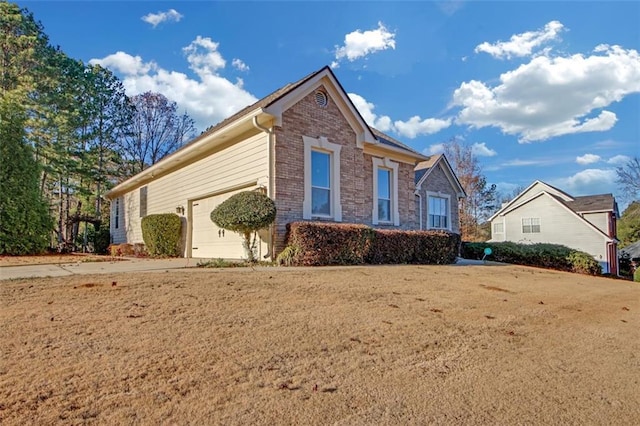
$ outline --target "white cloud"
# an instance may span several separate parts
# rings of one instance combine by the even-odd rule
[[[497,155],[496,151],[487,147],[485,142],[481,143],[474,143],[472,146],[472,153],[477,156],[482,156],[489,157]]]
[[[586,155],[576,157],[576,163],[580,164],[581,165],[586,165],[598,162],[602,159],[599,155],[591,154],[584,154]]]
[[[395,121],[394,126],[397,133],[405,137],[412,139],[420,135],[427,135],[436,133],[450,126],[452,122],[451,118],[444,119],[432,118],[422,119],[418,116],[414,116],[407,121]]]
[[[391,32],[384,26],[382,22],[378,22],[378,29],[363,31],[359,29],[345,35],[344,46],[336,46],[335,55],[335,61],[332,62],[331,67],[336,69],[339,65],[339,61],[346,58],[350,63],[357,59],[365,57],[369,54],[388,49],[395,49],[395,33]]]
[[[607,161],[608,164],[619,165],[624,165],[631,161],[631,157],[629,157],[625,155],[617,155],[613,157],[612,157],[608,160]]]
[[[128,75],[143,75],[157,69],[157,65],[153,62],[144,62],[140,56],[132,56],[122,51],[118,51],[101,59],[93,59],[89,61],[92,64],[97,64],[118,73]]]
[[[519,57],[527,56],[531,55],[534,49],[545,43],[558,38],[559,34],[564,28],[563,24],[558,21],[552,21],[546,24],[544,28],[537,31],[530,31],[520,34],[513,35],[508,42],[498,42],[494,44],[484,42],[474,48],[476,53],[483,52],[487,53],[496,58],[505,58],[509,59],[514,56]]]
[[[563,178],[550,182],[553,185],[563,189],[570,194],[575,196],[600,194],[605,193],[611,193],[615,192],[616,186],[616,179],[617,175],[614,169],[586,169],[567,178]]]
[[[437,144],[433,144],[423,150],[423,154],[428,155],[433,155],[437,154],[444,153],[445,149],[445,144],[443,143],[439,143]]]
[[[234,58],[232,61],[232,66],[239,70],[239,71],[246,72],[250,70],[249,66],[247,65],[241,60],[237,58]]]
[[[540,141],[561,135],[608,130],[614,126],[617,120],[616,114],[603,108],[620,101],[627,95],[640,92],[640,57],[637,51],[624,49],[618,46],[601,46],[597,47],[592,55],[586,57],[580,54],[564,57],[551,58],[546,56],[535,57],[531,61],[501,75],[499,84],[493,87],[476,80],[463,83],[454,91],[452,105],[461,107],[455,123],[478,128],[492,126],[501,129],[504,134],[518,135],[520,142]]]
[[[121,51],[101,59],[91,59],[90,64],[99,64],[116,72],[122,79],[127,95],[134,95],[148,91],[159,92],[178,104],[180,111],[184,111],[194,119],[198,128],[202,130],[218,122],[257,100],[254,96],[243,88],[243,82],[240,78],[234,83],[219,74],[225,67],[226,61],[217,50],[218,44],[210,39],[199,36],[183,50],[189,66],[195,73],[197,78],[192,78],[184,73],[164,69],[153,62],[145,62],[138,56],[133,56]]]
[[[387,132],[392,130],[392,126],[391,119],[387,116],[379,116],[372,111],[376,108],[374,104],[366,101],[362,96],[354,93],[349,93],[348,95],[358,111],[359,111],[366,123],[383,132]]]
[[[419,116],[415,116],[406,121],[397,120],[393,122],[390,117],[385,115],[379,116],[374,112],[375,106],[360,95],[353,93],[349,93],[348,95],[362,116],[366,123],[383,132],[393,132],[401,136],[412,139],[420,135],[426,135],[436,133],[441,130],[450,126],[452,121],[452,118],[444,119],[429,118],[422,120]]]
[[[174,9],[170,9],[165,12],[150,13],[140,18],[144,21],[152,25],[154,28],[158,25],[163,22],[179,22],[184,16],[178,12]]]

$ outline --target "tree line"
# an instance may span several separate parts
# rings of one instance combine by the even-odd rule
[[[29,11],[7,2],[0,3],[0,254],[20,254],[38,252],[50,246],[68,250],[87,246],[89,234],[108,231],[108,206],[104,201],[103,195],[117,183],[143,170],[177,149],[195,134],[194,121],[185,113],[180,115],[176,104],[161,94],[149,92],[130,97],[125,94],[123,83],[107,69],[71,58],[59,48],[51,45],[42,26]]]

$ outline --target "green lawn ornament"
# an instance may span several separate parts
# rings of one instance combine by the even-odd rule
[[[484,250],[484,255],[482,259],[482,261],[486,262],[485,258],[490,255],[492,254],[492,249],[490,247],[486,247]]]

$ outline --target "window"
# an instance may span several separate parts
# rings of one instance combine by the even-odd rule
[[[503,233],[504,231],[504,223],[502,222],[497,222],[493,224],[493,232],[496,233]]]
[[[522,218],[522,232],[525,233],[540,233],[540,218]]]
[[[342,212],[340,198],[340,156],[341,146],[328,141],[326,137],[314,138],[303,136],[304,148],[304,186],[303,219],[310,219],[314,217],[329,218],[339,222],[342,218]]]
[[[312,192],[311,197],[312,211],[312,215],[322,215],[331,216],[331,154],[314,150],[311,151],[312,174],[311,182]]]
[[[119,228],[119,221],[120,203],[120,199],[119,197],[115,199],[115,203],[114,210],[115,210],[114,215],[114,228],[117,229]]]
[[[387,169],[378,168],[378,221],[391,222],[391,171]]]
[[[381,158],[373,157],[373,203],[372,222],[374,226],[380,223],[400,226],[398,204],[398,185],[397,181],[398,171],[398,164],[387,158]]]
[[[145,186],[140,188],[139,193],[139,204],[140,208],[139,215],[141,218],[146,216],[147,214],[147,186]]]
[[[449,229],[449,218],[448,209],[449,199],[444,197],[430,195],[428,198],[428,229]]]

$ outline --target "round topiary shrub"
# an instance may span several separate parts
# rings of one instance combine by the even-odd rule
[[[275,204],[271,198],[261,192],[255,191],[245,191],[232,196],[214,209],[211,213],[210,218],[217,226],[226,230],[237,232],[243,236],[243,245],[248,261],[255,262],[256,234],[258,230],[268,227],[275,220],[276,214],[276,209]]]

